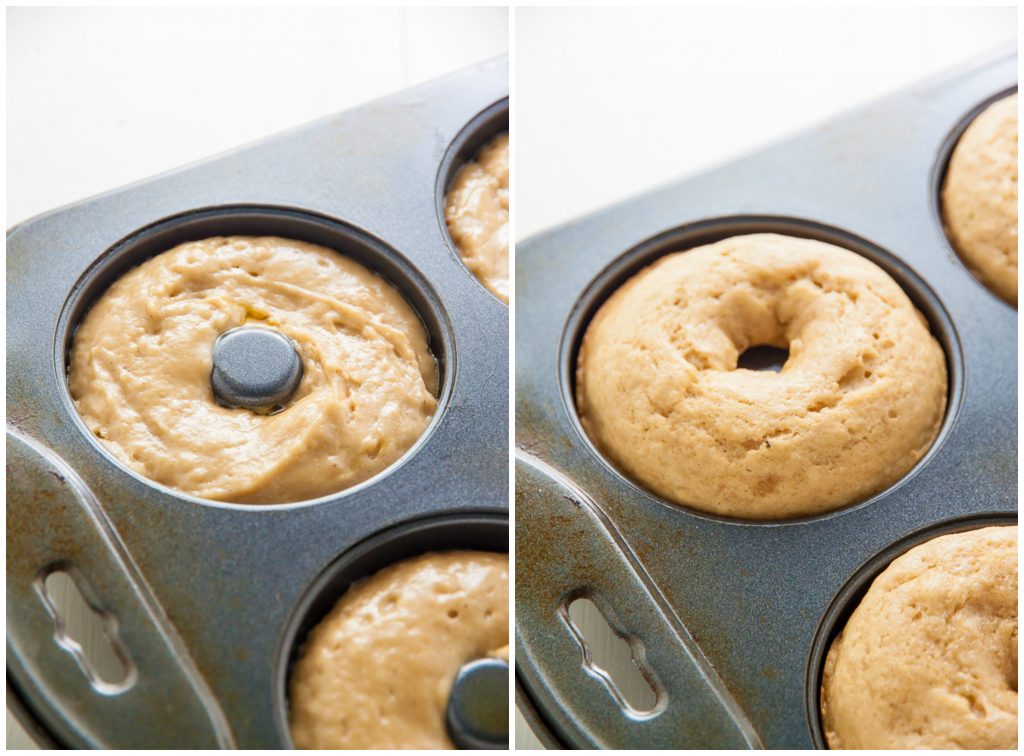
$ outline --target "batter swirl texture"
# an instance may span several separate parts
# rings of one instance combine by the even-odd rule
[[[484,285],[506,304],[509,300],[508,224],[509,214],[509,135],[505,133],[499,135],[486,144],[475,157],[459,170],[445,199],[445,213],[448,229],[463,261]]]
[[[421,436],[436,408],[436,367],[421,321],[396,289],[363,266],[323,247],[275,237],[219,237],[185,243],[144,263],[118,279],[89,310],[76,333],[70,355],[69,390],[86,425],[124,463],[153,481],[208,499],[245,503],[274,503],[300,501],[336,492],[370,478],[396,461]],[[303,364],[303,378],[293,398],[274,415],[218,405],[210,384],[212,346],[219,334],[243,324],[274,328],[294,341]]]
[[[508,555],[488,552],[457,551],[426,554],[391,565],[363,582],[355,584],[311,632],[292,671],[290,690],[290,728],[297,748],[454,748],[445,727],[445,711],[454,679],[462,664],[487,656],[508,659]]]

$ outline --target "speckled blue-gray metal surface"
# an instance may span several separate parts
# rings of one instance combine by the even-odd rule
[[[516,245],[516,659],[519,694],[530,719],[563,745],[582,747],[819,747],[817,700],[821,650],[860,577],[891,559],[893,543],[986,522],[1017,521],[1017,312],[974,280],[947,243],[937,209],[937,191],[950,145],[976,108],[1016,87],[1017,57],[1015,50],[856,110],[756,154],[603,211]],[[941,435],[930,453],[903,481],[867,502],[824,516],[777,523],[756,523],[710,517],[657,499],[620,475],[599,456],[578,425],[570,394],[576,343],[594,309],[625,277],[660,254],[731,235],[767,230],[819,238],[849,247],[880,263],[908,290],[947,352],[951,378],[950,408]],[[579,595],[595,600],[653,674],[659,704],[646,716],[628,711],[615,702],[600,673],[587,666],[566,622],[565,605]]]
[[[439,200],[452,169],[489,135],[507,127],[508,60],[499,59],[184,169],[42,215],[7,232],[7,355],[8,460],[7,643],[8,680],[31,715],[66,746],[285,746],[273,679],[285,626],[304,591],[340,553],[387,528],[432,515],[475,512],[508,516],[508,310],[463,267],[446,234]],[[351,253],[400,285],[423,316],[442,362],[440,409],[423,439],[401,461],[365,485],[312,502],[272,507],[213,504],[151,484],[120,465],[90,436],[71,406],[63,373],[66,341],[90,295],[125,265],[157,251],[159,240],[217,233],[291,233]],[[90,600],[114,618],[132,670],[128,685],[100,692],[81,674],[71,653],[54,643],[54,622],[39,594],[41,578],[53,567],[81,575]]]

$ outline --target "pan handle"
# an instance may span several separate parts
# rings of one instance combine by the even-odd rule
[[[224,717],[182,643],[123,546],[94,495],[71,468],[50,449],[8,427],[6,447],[7,457],[7,673],[24,705],[57,742],[72,747],[130,748],[213,748],[233,746],[233,738]],[[124,673],[115,683],[92,676],[80,644],[66,633],[60,610],[48,596],[45,579],[54,571],[66,572],[74,581],[89,608],[103,620],[104,633]]]
[[[566,745],[583,748],[758,748],[762,745],[755,730],[712,667],[597,504],[568,478],[535,457],[518,451],[516,462],[516,666],[519,679],[545,723]],[[615,687],[589,657],[586,644],[568,617],[568,605],[577,598],[589,598],[597,605],[617,636],[626,640],[657,699],[650,711],[635,711],[616,694]]]

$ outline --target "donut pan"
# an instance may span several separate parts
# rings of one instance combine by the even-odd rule
[[[186,168],[37,217],[10,230],[7,237],[7,659],[9,703],[31,731],[50,744],[77,747],[284,747],[290,745],[285,713],[288,663],[308,630],[352,581],[406,555],[442,548],[508,549],[508,310],[463,266],[448,237],[443,218],[443,194],[455,171],[486,139],[508,128],[508,63],[503,57]],[[66,350],[79,317],[112,280],[133,265],[182,241],[229,234],[271,234],[323,244],[362,262],[400,288],[424,320],[441,372],[439,410],[424,436],[397,464],[355,488],[313,501],[267,506],[220,504],[184,495],[144,479],[118,463],[86,429],[71,404],[65,377]],[[53,569],[71,573],[88,603],[101,615],[128,675],[116,685],[91,682],[77,662],[74,644],[54,642],[62,628],[44,599],[43,582]]]
[[[817,703],[822,654],[865,583],[907,545],[948,530],[1017,520],[1017,312],[975,281],[950,247],[941,225],[937,195],[949,151],[965,125],[984,105],[1016,88],[1016,49],[860,108],[738,161],[655,191],[516,245],[516,665],[518,706],[548,746],[662,748],[823,748]],[[924,459],[900,482],[866,501],[823,516],[769,523],[714,517],[663,501],[619,474],[588,441],[577,418],[572,397],[575,353],[590,316],[612,290],[658,256],[730,236],[763,231],[820,239],[851,249],[880,264],[900,283],[928,319],[947,356],[950,378],[949,410],[938,439]],[[623,704],[570,623],[567,605],[578,597],[590,598],[629,647],[657,702],[643,713]]]

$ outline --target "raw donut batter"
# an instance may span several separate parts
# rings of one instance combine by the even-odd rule
[[[481,149],[475,158],[460,169],[446,196],[445,215],[450,234],[465,264],[503,302],[508,303],[509,271],[508,255],[509,179],[509,136],[506,132],[494,138]]]
[[[366,480],[395,462],[422,434],[435,410],[436,367],[422,322],[397,290],[367,268],[324,247],[275,237],[218,237],[180,245],[140,265],[117,280],[89,310],[73,340],[69,373],[69,390],[86,425],[117,457],[139,473],[162,484],[208,499],[246,503],[294,502],[329,494]],[[272,327],[297,344],[305,373],[295,395],[279,413],[268,415],[217,404],[211,386],[211,350],[218,335],[242,324]]]
[[[463,664],[486,656],[508,658],[508,555],[486,552],[459,551],[427,554],[394,564],[350,588],[309,635],[293,668],[290,684],[290,727],[295,747],[325,749],[453,748],[445,727],[445,712],[454,677]]]
[[[1017,305],[1018,275],[1018,245],[1017,94],[992,103],[968,126],[951,155],[942,195],[944,221],[951,241],[964,261],[980,280],[1006,301]]]
[[[759,519],[774,519],[819,513],[861,500],[897,481],[926,453],[936,436],[945,413],[947,376],[943,351],[905,293],[883,270],[860,255],[822,242],[770,234],[737,237],[662,258],[622,285],[600,308],[587,329],[577,360],[577,406],[586,433],[622,470],[654,492],[672,501],[716,514]],[[779,374],[738,368],[738,357],[748,348],[763,345],[788,349],[789,357]]]
[[[832,645],[825,663],[821,695],[823,727],[830,747],[840,749],[1015,749],[1017,745],[1018,545],[1016,526],[999,526],[940,536],[913,548],[890,565],[876,579]]]

